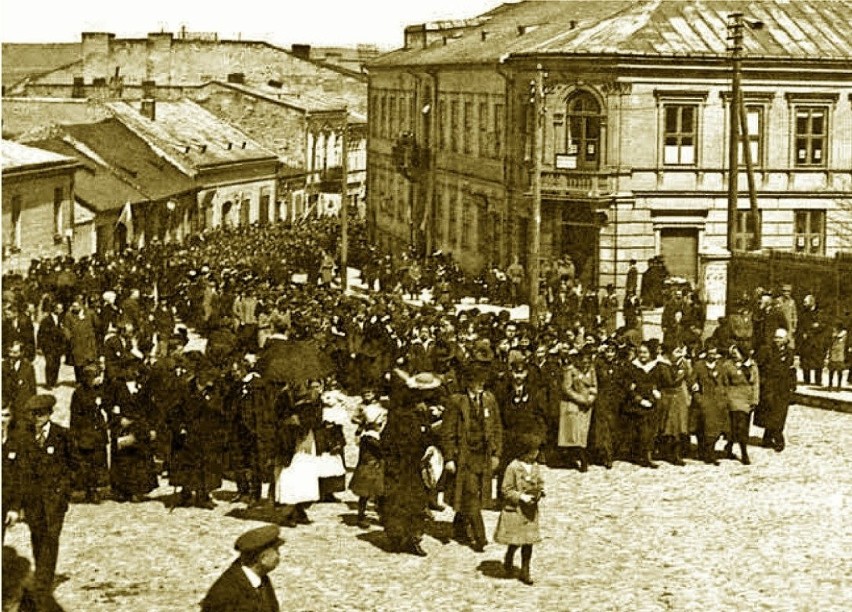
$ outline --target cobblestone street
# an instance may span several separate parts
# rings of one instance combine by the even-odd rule
[[[684,469],[665,464],[655,472],[619,462],[611,472],[595,466],[586,474],[567,470],[549,470],[542,522],[544,541],[533,550],[533,588],[502,578],[503,547],[492,543],[482,555],[449,540],[451,510],[436,515],[423,544],[430,556],[422,558],[383,552],[384,536],[378,524],[366,532],[355,526],[355,498],[348,492],[340,497],[347,503],[315,505],[310,511],[314,524],[283,531],[282,563],[271,575],[283,610],[706,610],[727,609],[800,610],[845,610],[852,595],[852,521],[849,516],[852,493],[852,464],[843,442],[852,438],[852,416],[802,407],[793,407],[788,424],[788,448],[781,454],[755,447],[750,468],[729,460],[716,469],[690,460]],[[233,542],[240,533],[261,523],[262,515],[245,515],[244,506],[226,502],[233,494],[221,492],[216,510],[168,509],[172,488],[164,484],[152,494],[151,501],[135,505],[106,502],[98,506],[73,504],[66,518],[60,552],[56,598],[66,611],[176,611],[193,609],[211,583],[234,557]],[[24,566],[9,547],[31,560],[27,526],[18,525],[6,533],[4,580],[14,575],[9,564]],[[497,520],[497,512],[485,512],[489,538]],[[347,448],[349,466],[355,465],[356,447]],[[66,410],[69,387],[62,387],[61,406]],[[60,410],[57,421],[68,419]]]

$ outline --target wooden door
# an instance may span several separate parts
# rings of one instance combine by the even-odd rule
[[[671,275],[685,278],[694,284],[698,276],[698,228],[662,228],[660,234],[660,252]]]

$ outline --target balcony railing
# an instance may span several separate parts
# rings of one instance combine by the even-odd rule
[[[612,192],[611,173],[604,171],[558,170],[543,170],[541,177],[541,189],[543,193],[583,196],[594,196]]]

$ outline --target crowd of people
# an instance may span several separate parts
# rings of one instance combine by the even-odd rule
[[[235,502],[278,507],[281,526],[308,523],[311,503],[333,501],[346,487],[344,419],[327,402],[332,389],[357,398],[359,460],[349,486],[359,498],[359,525],[368,526],[367,512],[373,499],[392,549],[423,556],[420,540],[430,511],[452,505],[454,537],[481,552],[487,542],[482,508],[502,507],[495,540],[507,545],[506,571],[512,574],[515,550],[521,548],[521,580],[530,584],[531,547],[539,538],[537,506],[545,491],[538,464],[581,470],[625,460],[653,470],[661,459],[679,467],[690,457],[714,466],[737,451],[747,465],[751,414],[764,430],[763,445],[782,452],[787,411],[795,389],[794,342],[806,367],[805,349],[813,344],[814,320],[806,306],[790,326],[781,303],[724,321],[710,338],[703,340],[703,307],[694,292],[671,291],[663,311],[663,340],[644,338],[634,264],[623,309],[624,325],[618,326],[619,301],[612,286],[601,292],[581,287],[566,260],[545,268],[540,322],[519,322],[500,312],[453,308],[466,288],[452,259],[439,253],[422,264],[408,257],[397,264],[371,247],[362,225],[351,228],[351,260],[361,267],[367,290],[345,295],[333,276],[340,232],[334,220],[317,220],[301,226],[283,224],[212,230],[181,244],[155,244],[125,253],[34,262],[27,275],[4,277],[3,324],[3,504],[10,524],[25,514],[31,528],[39,589],[51,590],[63,513],[75,489],[87,503],[98,503],[107,489],[114,500],[133,503],[157,488],[159,475],[175,488],[174,504],[213,508],[212,494],[227,477],[237,482]],[[43,428],[54,404],[61,361],[73,366],[76,384],[71,401],[69,430],[62,443],[45,444]],[[515,260],[505,299],[518,302],[523,271]],[[39,391],[32,362],[38,350],[45,358],[44,392]],[[432,303],[404,299],[426,286],[434,287]],[[39,523],[46,497],[57,518]],[[47,480],[60,484],[42,489],[21,484]],[[62,427],[52,424],[49,435],[64,435]]]

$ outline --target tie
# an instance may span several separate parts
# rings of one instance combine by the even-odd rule
[[[43,428],[41,429],[40,429],[37,435],[37,445],[38,443],[39,448],[44,448],[46,440],[46,434]]]

